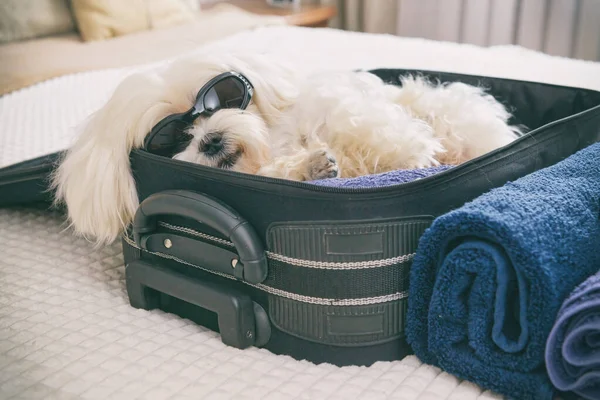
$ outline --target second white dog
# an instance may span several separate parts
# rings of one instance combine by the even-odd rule
[[[141,147],[148,132],[167,115],[188,111],[200,89],[210,80],[223,72],[236,71],[247,77],[254,87],[254,96],[246,109],[223,109],[206,118],[198,118],[187,130],[192,139],[187,148],[173,157],[179,160],[246,173],[302,181],[334,177],[351,177],[400,169],[419,168],[443,164],[459,164],[508,144],[519,136],[519,128],[507,125],[511,113],[483,89],[459,83],[436,85],[414,76],[404,79],[401,86],[386,85],[381,79],[367,72],[330,72],[307,76],[267,56],[198,55],[176,61],[163,69],[129,76],[121,83],[105,106],[90,117],[80,135],[62,161],[53,178],[57,201],[66,203],[70,222],[77,232],[100,244],[112,242],[131,221],[138,205],[137,192],[129,164],[129,154],[132,149]],[[206,154],[206,142],[219,140],[219,153]]]

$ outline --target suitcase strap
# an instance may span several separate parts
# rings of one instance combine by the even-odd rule
[[[323,344],[349,347],[371,345],[403,338],[408,295],[408,273],[420,235],[430,225],[432,218],[428,216],[371,221],[335,221],[285,222],[271,226],[266,235],[267,251],[248,222],[236,212],[218,200],[199,193],[183,191],[167,191],[152,195],[141,203],[130,232],[123,237],[125,243],[149,255],[138,254],[126,267],[128,290],[132,306],[153,309],[150,291],[154,290],[216,312],[219,316],[220,329],[233,333],[222,340],[240,349],[252,344],[258,334],[251,321],[265,320],[267,325],[297,337]],[[265,293],[269,297],[263,308],[251,300],[252,291],[238,290],[218,277],[240,281]],[[193,220],[217,232],[220,237],[164,221],[166,216]],[[185,275],[178,276],[177,265],[183,264],[209,273],[216,279],[198,280]]]

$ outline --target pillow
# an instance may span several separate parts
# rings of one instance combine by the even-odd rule
[[[174,26],[193,21],[197,11],[190,7],[190,1],[184,0],[71,0],[73,11],[80,34],[84,41],[94,41],[103,40],[145,30],[158,29]]]
[[[69,0],[0,0],[0,43],[3,43],[28,39],[75,31],[75,24],[69,6]]]

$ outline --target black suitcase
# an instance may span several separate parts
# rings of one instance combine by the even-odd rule
[[[400,359],[412,352],[404,340],[404,321],[409,293],[409,269],[421,235],[436,217],[458,207],[491,189],[562,160],[579,150],[600,140],[600,92],[588,90],[522,81],[426,71],[380,69],[371,72],[396,85],[404,74],[419,74],[443,82],[460,81],[484,86],[514,112],[514,124],[523,124],[531,130],[510,145],[430,177],[400,185],[366,189],[334,188],[219,170],[157,156],[140,150],[132,151],[131,163],[141,203],[131,227],[122,237],[128,294],[132,306],[147,309],[159,308],[192,320],[220,333],[223,343],[242,349],[251,346],[263,347],[273,352],[319,363],[369,365],[376,361]],[[0,204],[16,203],[14,197],[1,195]],[[11,181],[0,170],[0,185]],[[32,194],[24,189],[21,181],[20,193]],[[40,185],[39,178],[30,183]]]

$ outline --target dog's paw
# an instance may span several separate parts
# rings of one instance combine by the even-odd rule
[[[308,161],[308,180],[317,180],[321,179],[334,178],[338,176],[339,169],[335,159],[327,150],[319,150],[312,153]]]

